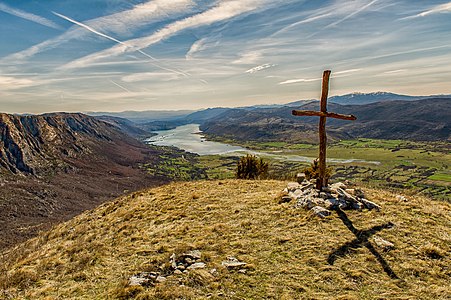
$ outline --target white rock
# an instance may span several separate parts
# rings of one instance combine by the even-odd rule
[[[385,240],[380,237],[375,236],[373,239],[377,246],[378,246],[385,249],[386,250],[390,250],[394,248],[394,244],[390,242]]]
[[[195,263],[191,265],[187,268],[189,270],[194,269],[198,269],[205,268],[206,266],[206,264],[202,262],[198,262],[196,263]]]
[[[189,258],[196,259],[201,259],[202,254],[201,251],[197,250],[193,250],[191,251],[190,251],[184,254],[184,256],[191,257]]]
[[[359,200],[364,206],[370,210],[375,209],[376,211],[380,211],[381,207],[377,204],[364,198],[359,199]]]
[[[232,256],[228,256],[227,259],[227,261],[223,261],[221,265],[229,269],[234,269],[243,267],[248,264],[244,262],[241,262],[236,258]]]
[[[345,189],[348,187],[343,183],[341,182],[339,182],[329,185],[330,189],[333,190],[337,190],[338,188]]]
[[[287,185],[288,190],[290,191],[294,191],[298,188],[300,187],[299,183],[295,182],[289,182]]]
[[[318,217],[324,218],[330,215],[331,213],[330,211],[320,206],[316,206],[311,209]]]
[[[396,200],[406,202],[409,200],[404,196],[400,195],[397,195],[396,198]]]
[[[156,279],[156,282],[160,282],[159,283],[167,281],[167,278],[162,276],[158,276]]]

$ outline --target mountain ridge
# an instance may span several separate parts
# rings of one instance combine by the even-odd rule
[[[328,111],[345,114],[353,114],[357,116],[357,121],[351,122],[329,118],[327,122],[328,137],[332,142],[343,139],[362,138],[396,139],[425,141],[444,140],[451,140],[451,99],[437,98],[412,101],[397,101],[379,102],[362,105],[342,105],[329,102]],[[296,117],[291,114],[292,107],[282,107],[267,109],[257,109],[250,111],[235,109],[226,112],[201,124],[201,130],[213,136],[235,139],[242,141],[248,140],[261,141],[284,141],[293,143],[300,142],[317,142],[317,117]],[[318,101],[308,103],[296,109],[311,110],[318,110]]]
[[[53,224],[72,217],[84,210],[92,208],[105,201],[121,194],[126,190],[133,190],[168,182],[169,178],[162,176],[151,176],[140,168],[140,164],[148,163],[157,161],[163,150],[148,146],[120,131],[117,127],[81,113],[54,113],[34,116],[22,116],[6,114],[0,114],[0,249],[16,243],[34,235],[40,230],[47,228]]]

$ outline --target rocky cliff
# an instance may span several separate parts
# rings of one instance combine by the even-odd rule
[[[159,159],[163,150],[152,148],[121,132],[114,126],[92,117],[82,114],[55,113],[35,116],[20,116],[0,113],[0,249],[34,235],[38,231],[60,221],[68,219],[84,210],[92,208],[105,201],[126,192],[149,186],[167,182],[167,178],[149,175],[138,166],[142,164],[154,162]]]

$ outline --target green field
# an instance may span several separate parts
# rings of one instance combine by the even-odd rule
[[[328,146],[327,153],[328,158],[341,159],[354,159],[381,162],[377,165],[363,162],[345,163],[329,163],[334,169],[333,180],[350,180],[368,186],[392,189],[406,189],[412,193],[420,193],[434,198],[451,201],[451,192],[450,187],[451,177],[449,169],[451,162],[450,147],[445,143],[425,143],[395,140],[359,139],[357,140],[345,140]],[[253,150],[268,153],[275,153],[279,156],[288,155],[296,155],[309,157],[313,159],[318,156],[318,146],[310,144],[290,144],[282,142],[252,142],[240,143],[228,140],[227,143],[243,146]],[[201,156],[198,161],[198,167],[205,169],[208,178],[215,179],[233,178],[238,158],[221,156]],[[271,158],[264,155],[261,156],[270,162],[270,177],[276,179],[294,179],[296,174],[309,165],[304,162],[295,162]]]

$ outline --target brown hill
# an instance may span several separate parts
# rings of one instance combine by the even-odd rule
[[[315,218],[310,211],[294,208],[294,203],[279,204],[275,198],[286,185],[284,181],[267,181],[226,180],[176,183],[131,194],[87,212],[11,250],[0,261],[0,298],[9,299],[438,299],[449,299],[451,271],[450,249],[451,204],[411,195],[405,197],[380,190],[365,190],[366,197],[382,206],[380,211],[337,211],[325,219]],[[171,269],[173,253],[176,258],[195,249],[204,265],[177,273]],[[129,278],[143,272],[157,272],[167,279],[148,286],[128,286]],[[247,264],[234,270],[223,263],[233,261],[230,256]]]
[[[149,147],[117,130],[114,126],[82,114],[55,113],[36,116],[20,116],[5,114],[0,115],[0,249],[32,236],[42,229],[50,227],[53,223],[68,219],[83,211],[115,197],[127,190],[134,190],[147,186],[169,181],[162,177],[151,177],[139,168],[139,164],[157,160],[161,150]]]

